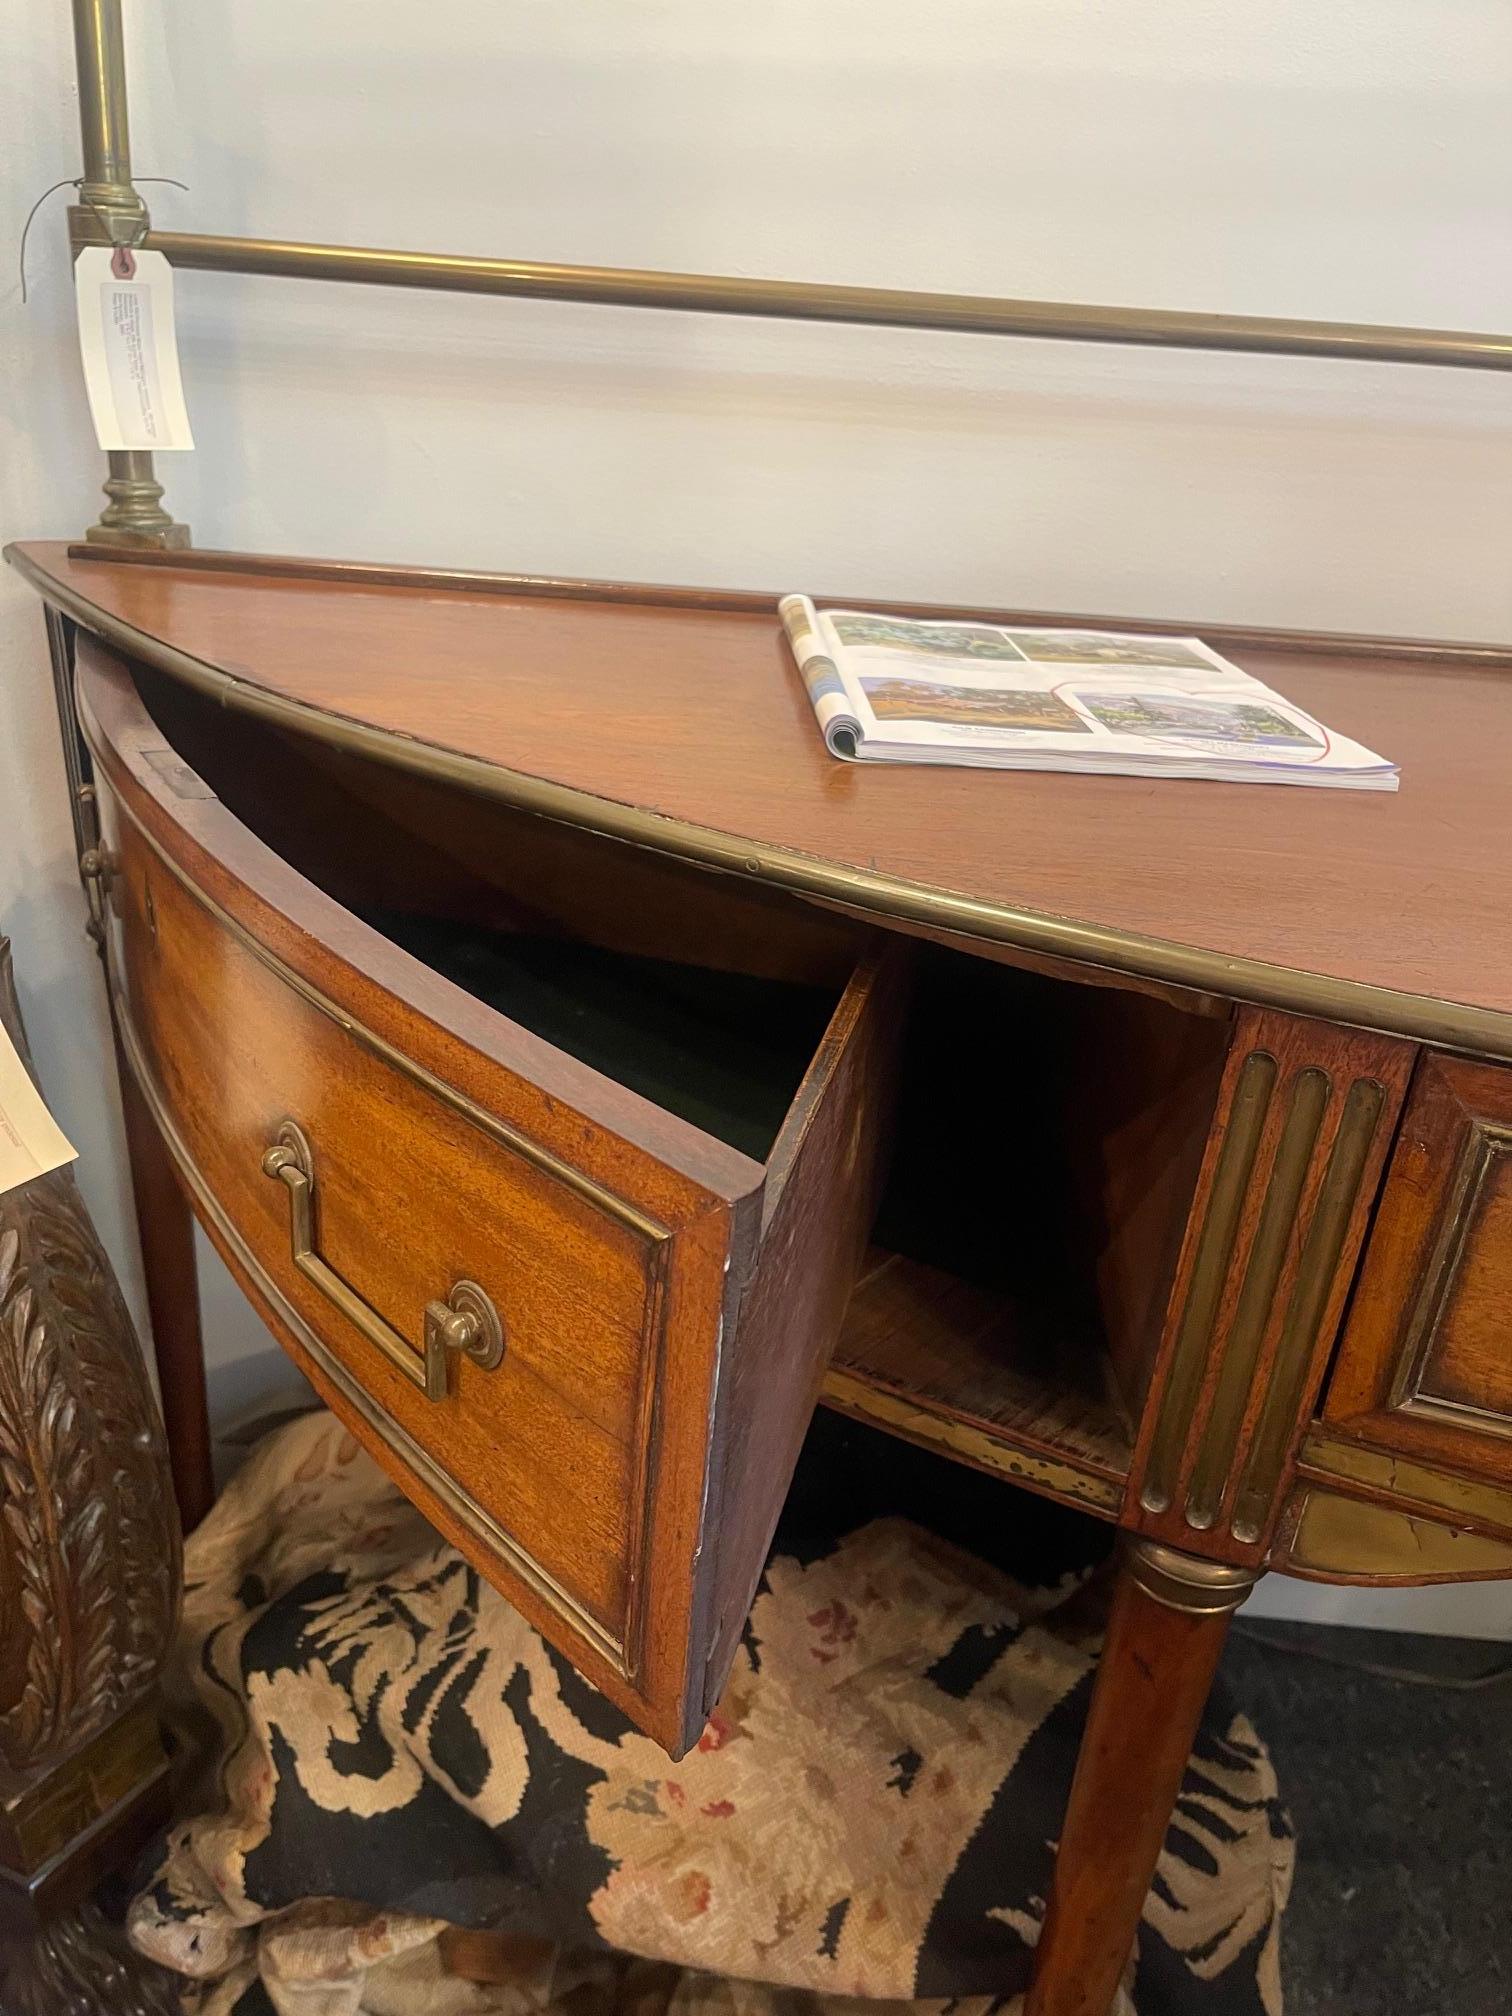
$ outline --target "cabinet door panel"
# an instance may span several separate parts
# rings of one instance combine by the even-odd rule
[[[1326,1419],[1342,1432],[1376,1446],[1512,1479],[1512,1069],[1430,1053],[1421,1062],[1406,1110],[1362,1279],[1326,1402]]]

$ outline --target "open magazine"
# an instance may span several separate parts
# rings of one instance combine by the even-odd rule
[[[1325,726],[1195,638],[905,618],[847,610],[818,611],[806,595],[783,598],[779,611],[827,746],[844,759],[1396,790],[1397,766]]]

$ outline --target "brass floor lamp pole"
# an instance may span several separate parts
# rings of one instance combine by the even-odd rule
[[[150,224],[146,207],[132,182],[121,0],[72,0],[84,176],[79,186],[79,203],[70,210],[70,231],[76,254],[81,242],[138,245]],[[189,527],[175,522],[162,505],[163,487],[156,479],[151,453],[143,451],[109,451],[105,490],[110,502],[86,535],[89,541],[107,545],[161,548],[188,547]]]
[[[1512,335],[1116,307],[527,261],[155,231],[131,179],[121,0],[73,0],[85,171],[78,204],[69,211],[74,252],[87,244],[127,243],[161,251],[178,268],[709,313],[1145,346],[1203,349],[1494,370],[1512,370]],[[190,535],[165,512],[149,453],[112,453],[106,490],[112,502],[87,536],[92,541],[155,547],[186,547]]]

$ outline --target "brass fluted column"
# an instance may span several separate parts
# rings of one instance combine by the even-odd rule
[[[132,183],[121,0],[72,0],[83,160],[78,211],[102,224],[111,243],[132,244],[140,240],[150,223],[145,205]],[[175,522],[162,505],[163,486],[157,480],[149,451],[108,451],[109,475],[104,487],[110,502],[85,537],[93,543],[179,549],[190,544],[189,527]]]

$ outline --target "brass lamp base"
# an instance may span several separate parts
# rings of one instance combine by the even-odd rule
[[[186,549],[192,544],[189,526],[175,521],[162,507],[163,485],[155,479],[151,454],[141,451],[116,451],[109,454],[110,474],[103,487],[111,501],[85,536],[89,543],[110,546],[167,550]]]

